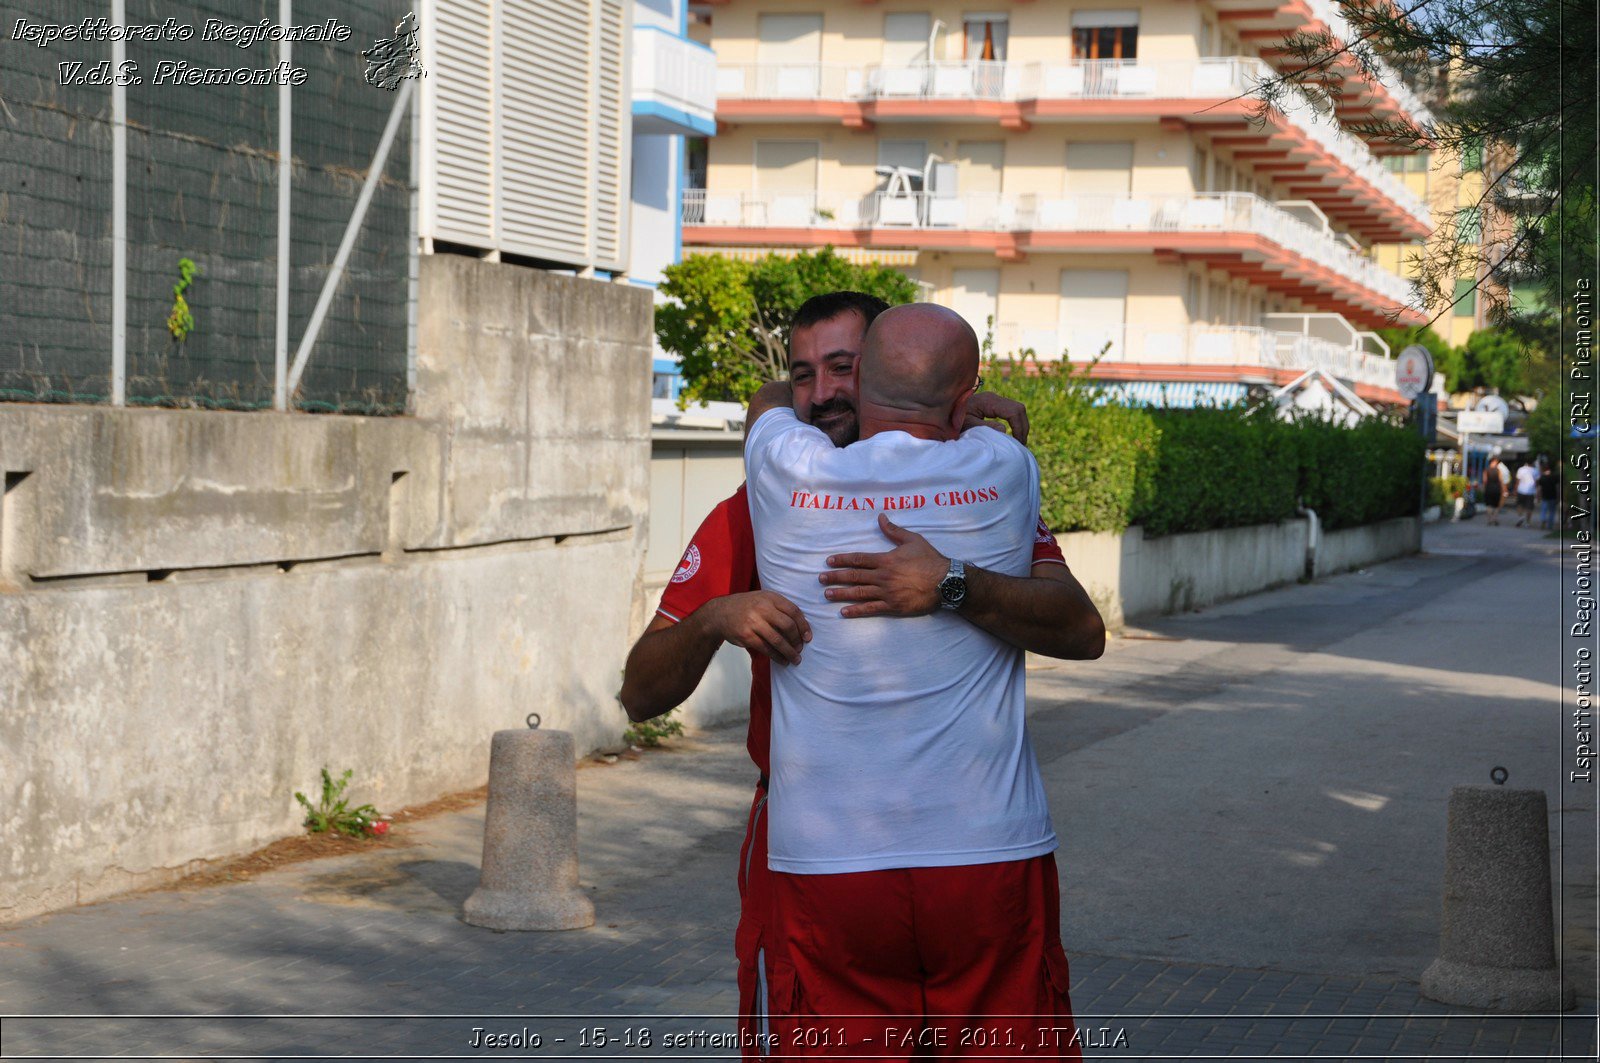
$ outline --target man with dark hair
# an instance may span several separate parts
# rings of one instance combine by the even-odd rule
[[[771,713],[770,664],[796,661],[810,631],[806,617],[786,598],[760,586],[746,488],[742,487],[708,516],[693,537],[653,619],[628,656],[620,698],[632,721],[644,721],[671,710],[692,694],[724,641],[747,649],[753,661],[747,748],[760,774],[739,860],[741,915],[734,945],[739,962],[741,1028],[747,1046],[755,1033],[765,1033],[772,968],[768,930],[772,878],[767,865],[766,819]],[[1016,647],[1064,659],[1095,659],[1103,653],[1105,630],[1096,608],[1067,568],[1054,538],[1041,521],[1037,522],[1031,575],[1015,577],[985,572],[972,586],[961,617]],[[853,442],[857,436],[855,367],[867,329],[888,304],[864,293],[829,293],[809,300],[798,309],[789,337],[792,404],[796,417],[823,430],[837,447]],[[824,574],[852,604],[843,611],[850,615],[920,615],[937,606],[938,585],[949,564],[923,537],[894,528],[891,551],[828,559],[846,567]],[[1020,441],[1027,436],[1026,414],[1018,404],[981,391],[967,401],[969,415],[1005,418]]]

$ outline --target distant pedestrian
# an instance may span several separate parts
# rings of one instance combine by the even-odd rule
[[[1531,526],[1534,512],[1538,483],[1538,473],[1533,463],[1529,460],[1518,467],[1515,474],[1516,486],[1517,527]]]
[[[1499,514],[1509,488],[1509,474],[1496,452],[1491,458],[1483,473],[1481,487],[1487,514],[1486,524],[1497,526]]]
[[[1541,467],[1538,479],[1538,488],[1540,500],[1540,527],[1546,530],[1553,530],[1558,497],[1558,477],[1551,467],[1548,459],[1541,458]]]

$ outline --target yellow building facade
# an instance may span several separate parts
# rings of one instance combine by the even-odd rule
[[[1488,326],[1486,303],[1478,290],[1487,266],[1481,249],[1499,237],[1506,221],[1485,200],[1485,167],[1494,164],[1491,155],[1481,150],[1460,151],[1448,148],[1391,158],[1385,162],[1409,189],[1430,206],[1435,229],[1426,241],[1376,246],[1374,259],[1386,269],[1409,279],[1417,274],[1417,258],[1440,245],[1461,241],[1473,246],[1452,291],[1446,293],[1446,298],[1426,308],[1432,329],[1453,346],[1464,345],[1472,332]]]
[[[1252,384],[1282,385],[1313,369],[1327,373],[1369,401],[1395,401],[1392,362],[1374,330],[1423,320],[1394,264],[1376,260],[1373,248],[1424,240],[1435,224],[1427,199],[1345,126],[1376,117],[1420,118],[1423,106],[1395,79],[1369,80],[1347,70],[1336,110],[1291,88],[1282,106],[1261,118],[1251,90],[1291,60],[1279,48],[1288,31],[1343,25],[1332,3],[1162,0],[1098,7],[1041,0],[963,5],[912,0],[728,0],[699,8],[694,34],[717,53],[719,135],[710,141],[682,201],[685,249],[746,255],[826,246],[904,268],[936,300],[959,310],[998,351],[1097,363],[1095,375],[1131,382],[1185,384],[1222,397]]]

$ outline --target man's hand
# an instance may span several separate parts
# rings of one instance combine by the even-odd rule
[[[1096,659],[1104,653],[1106,627],[1088,594],[1063,564],[1035,563],[1028,576],[1007,576],[966,565],[967,598],[959,613],[964,620],[1019,649],[1062,659]],[[878,526],[896,547],[886,553],[848,553],[828,557],[829,570],[819,575],[827,599],[851,603],[840,610],[843,617],[895,616],[906,617],[931,614],[939,609],[938,585],[948,571],[949,561],[921,535],[900,527],[880,513]]]
[[[819,581],[828,586],[825,595],[830,600],[850,603],[841,609],[841,616],[848,618],[878,616],[910,617],[933,613],[939,606],[938,585],[947,573],[950,562],[921,535],[898,526],[881,513],[878,518],[879,528],[896,547],[885,553],[848,553],[829,556],[826,561],[831,570],[820,574]]]
[[[751,651],[763,654],[776,663],[793,665],[800,663],[802,646],[812,638],[811,628],[798,607],[774,591],[760,590],[712,599],[693,614],[722,640]]]
[[[968,400],[963,430],[981,425],[986,421],[996,419],[1004,421],[1009,427],[1013,436],[1019,443],[1026,444],[1029,431],[1029,423],[1025,406],[1020,402],[997,395],[991,392],[976,392]]]

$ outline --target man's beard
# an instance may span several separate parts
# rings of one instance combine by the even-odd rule
[[[859,424],[853,406],[841,400],[834,400],[824,404],[813,404],[809,410],[809,423],[821,429],[837,447],[846,447],[859,439]]]

